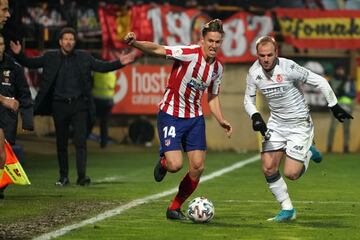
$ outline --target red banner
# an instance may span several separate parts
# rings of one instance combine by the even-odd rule
[[[281,29],[281,33],[286,42],[298,48],[336,49],[355,49],[360,48],[360,11],[344,10],[339,11],[337,10],[329,11],[302,9],[276,9],[276,13]]]
[[[114,99],[115,104],[112,111],[115,114],[155,114],[159,111],[158,104],[162,98],[171,70],[171,65],[150,65],[132,64],[134,65],[129,65],[116,72],[117,75],[116,92]],[[209,113],[209,108],[207,102],[207,94],[204,93],[202,100],[203,111],[205,115]]]
[[[195,44],[199,42],[201,30],[204,23],[208,22],[210,17],[196,9],[186,9],[169,5],[160,6],[156,5],[145,4],[133,6],[129,12],[131,22],[131,26],[128,30],[136,33],[138,39],[171,46],[176,45],[186,45]],[[257,37],[267,35],[273,31],[273,25],[270,15],[258,16],[243,12],[239,12],[230,18],[223,20],[223,25],[225,34],[219,57],[224,62],[246,62],[255,60],[256,53],[255,44]],[[111,58],[111,51],[125,47],[121,40],[125,33],[127,28],[130,24],[126,25],[124,19],[126,14],[120,12],[120,8],[115,5],[107,4],[107,6],[98,8],[103,31],[103,58]]]

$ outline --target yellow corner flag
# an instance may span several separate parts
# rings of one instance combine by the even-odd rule
[[[12,149],[11,145],[6,141],[5,142],[4,146],[6,155],[6,159],[3,176],[1,180],[0,181],[0,188],[1,188],[10,184],[29,185],[31,184],[26,174],[18,160]]]

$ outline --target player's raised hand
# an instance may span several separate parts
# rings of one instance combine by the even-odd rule
[[[121,64],[126,65],[133,62],[134,61],[136,56],[136,52],[134,51],[132,51],[127,53],[123,52],[115,52],[115,56],[120,60]]]
[[[12,51],[16,54],[19,54],[21,52],[22,48],[22,47],[19,41],[15,41],[17,42],[10,41],[10,47]]]
[[[224,120],[218,124],[222,125],[220,126],[224,128],[228,137],[230,138],[232,134],[233,130],[233,129],[230,123],[225,120]]]
[[[334,105],[334,106],[330,108],[333,113],[334,117],[339,121],[342,122],[346,119],[353,119],[352,115],[351,115],[347,112],[338,104]]]
[[[128,32],[124,38],[125,43],[126,43],[131,46],[132,45],[136,42],[136,34],[133,32],[129,32],[129,34]]]

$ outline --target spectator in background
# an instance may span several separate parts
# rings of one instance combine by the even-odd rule
[[[52,114],[55,125],[57,150],[60,178],[55,184],[58,186],[64,186],[69,184],[68,171],[68,149],[69,129],[71,124],[74,130],[74,141],[76,152],[76,161],[78,178],[76,184],[83,186],[90,184],[90,179],[86,174],[87,152],[86,141],[88,133],[88,117],[89,109],[93,103],[91,91],[91,71],[108,72],[122,67],[133,60],[133,55],[121,55],[117,61],[108,62],[95,59],[87,52],[75,49],[77,32],[72,28],[67,27],[62,29],[59,35],[59,49],[46,51],[43,55],[30,58],[26,57],[19,42],[10,41],[10,46],[18,62],[27,67],[32,68],[43,68],[43,80],[40,84],[34,107],[35,114],[45,115]]]
[[[100,121],[100,148],[106,148],[108,141],[108,125],[109,119],[111,115],[111,111],[114,104],[113,97],[115,93],[116,79],[116,74],[112,71],[113,72],[102,73],[98,72],[94,72],[93,81],[93,87],[92,92],[94,99],[95,106],[96,112],[96,116]]]
[[[345,2],[345,6],[344,8],[348,10],[359,10],[360,8],[360,0],[344,0]]]
[[[338,102],[341,107],[349,113],[351,114],[353,110],[353,101],[356,96],[356,92],[355,85],[354,81],[349,77],[344,65],[343,64],[339,64],[335,66],[333,77],[331,77],[329,82],[333,89],[338,99]],[[344,119],[343,126],[343,153],[349,153],[350,131],[350,119]],[[332,117],[328,134],[327,148],[327,152],[332,152],[333,148],[333,143],[336,127],[338,123],[334,117]]]

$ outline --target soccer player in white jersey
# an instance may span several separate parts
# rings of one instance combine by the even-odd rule
[[[337,103],[336,97],[326,79],[300,66],[293,61],[288,59],[278,57],[277,43],[272,37],[266,36],[258,39],[256,46],[258,60],[250,67],[247,77],[247,85],[244,102],[245,108],[253,122],[253,130],[261,132],[264,136],[261,155],[263,172],[270,190],[281,206],[281,211],[274,217],[267,220],[279,222],[292,220],[296,218],[296,212],[293,206],[288,193],[286,184],[279,172],[279,166],[282,159],[285,155],[284,176],[291,180],[296,180],[306,171],[312,154],[309,150],[313,141],[314,129],[311,117],[303,94],[299,86],[304,83],[319,89],[324,95],[335,117],[341,122],[345,119],[349,119],[353,117],[342,109]],[[267,125],[256,108],[256,92],[258,88],[268,101],[270,112],[270,116]]]
[[[207,89],[209,108],[221,127],[225,129],[226,133],[230,138],[232,131],[232,127],[229,122],[224,119],[221,109],[219,98],[220,87],[223,71],[223,66],[216,56],[222,42],[224,33],[221,22],[218,18],[205,24],[202,30],[202,37],[200,41],[200,45],[184,46],[162,46],[152,42],[141,41],[137,41],[135,34],[131,32],[126,35],[124,39],[128,44],[146,53],[174,60],[173,66],[163,98],[159,105],[160,110],[158,114],[158,119],[157,124],[160,143],[160,160],[156,165],[154,171],[154,177],[157,182],[162,181],[167,172],[177,173],[183,166],[183,158],[181,150],[187,153],[189,164],[189,169],[179,186],[179,190],[166,212],[167,219],[182,220],[187,219],[181,211],[181,207],[185,200],[195,191],[203,171],[206,152],[205,125],[201,103],[201,98],[205,90]]]

